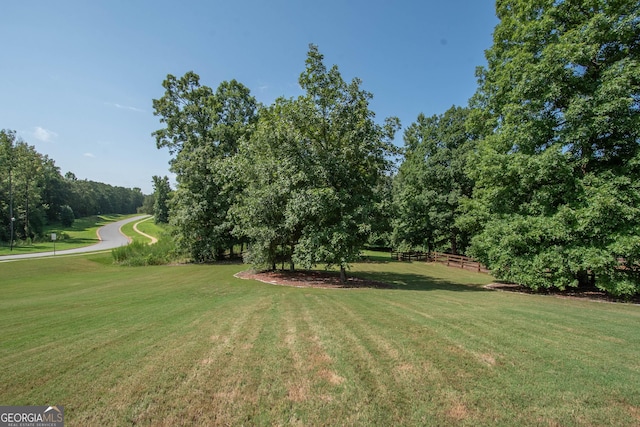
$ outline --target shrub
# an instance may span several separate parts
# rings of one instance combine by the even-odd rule
[[[113,249],[112,254],[115,263],[122,265],[131,266],[164,265],[172,261],[176,258],[175,246],[172,240],[169,236],[162,236],[154,246],[139,242],[134,242],[128,245]]]
[[[67,205],[63,205],[60,209],[60,220],[63,226],[66,227],[70,227],[72,226],[75,219],[75,216],[73,211],[71,207]]]

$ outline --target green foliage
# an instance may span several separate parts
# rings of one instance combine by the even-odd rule
[[[130,189],[89,181],[78,181],[70,171],[64,179],[53,160],[37,152],[34,147],[16,137],[15,131],[0,130],[0,225],[0,241],[9,241],[11,219],[16,218],[13,222],[13,240],[27,240],[36,241],[41,237],[46,223],[57,222],[64,206],[68,206],[77,216],[114,213],[134,213],[142,203],[143,196],[139,188]]]
[[[316,46],[310,45],[306,68],[300,76],[299,83],[306,92],[299,100],[306,121],[299,128],[308,151],[312,186],[303,195],[305,209],[312,214],[296,246],[293,258],[304,266],[319,264],[339,266],[343,275],[348,264],[356,259],[362,246],[368,241],[379,195],[375,190],[390,167],[387,156],[393,152],[392,139],[399,126],[398,118],[387,118],[384,126],[377,125],[368,104],[373,95],[360,88],[361,81],[356,78],[347,84],[341,77],[337,66],[327,69]]]
[[[620,263],[634,265],[639,260],[640,212],[640,168],[640,41],[639,32],[640,8],[636,1],[523,1],[498,2],[497,11],[500,22],[495,30],[493,47],[487,51],[488,68],[479,70],[480,88],[473,102],[482,112],[478,117],[495,130],[482,141],[469,172],[476,182],[474,208],[485,224],[484,230],[474,237],[470,253],[485,263],[501,278],[537,288],[574,286],[588,283],[589,272],[595,273],[596,285],[615,294],[627,294],[640,291],[640,281],[620,271]]]
[[[239,242],[230,234],[233,227],[228,216],[229,207],[234,203],[238,190],[234,182],[236,175],[230,174],[226,164],[230,158],[236,154],[240,140],[248,137],[257,113],[257,103],[247,88],[235,80],[221,83],[215,93],[209,87],[200,85],[199,76],[191,71],[179,79],[169,74],[163,84],[165,92],[162,98],[153,100],[154,112],[166,126],[154,132],[158,148],[167,147],[174,156],[170,169],[177,174],[177,188],[171,200],[171,212],[170,219],[178,246],[189,253],[196,262],[208,261],[218,258],[227,249]]]
[[[112,250],[112,256],[115,263],[126,266],[138,266],[161,265],[167,264],[177,259],[177,254],[175,245],[170,236],[164,235],[159,238],[158,242],[152,245],[138,241],[134,241],[130,244]]]
[[[367,246],[373,248],[383,248],[387,249],[391,247],[393,228],[393,220],[396,214],[395,208],[393,204],[393,177],[389,174],[384,174],[379,182],[373,190],[374,194],[373,200],[375,201],[373,208],[371,222],[371,228],[367,242]]]
[[[145,195],[143,200],[143,204],[137,209],[137,213],[153,215],[154,214],[155,198],[155,197],[152,193],[151,195]]]
[[[1,210],[2,224],[11,224],[9,234],[4,230],[3,234],[6,239],[31,239],[43,226],[42,214],[41,195],[37,188],[42,185],[42,176],[41,171],[46,158],[36,152],[34,147],[30,146],[22,140],[16,138],[15,132],[0,129],[0,174],[2,181],[0,181],[2,200]],[[10,236],[12,230],[14,236]]]
[[[115,214],[129,214],[136,213],[138,207],[142,206],[144,198],[140,188],[128,188],[87,180],[81,180],[73,179],[65,179],[66,193],[66,201],[73,210],[77,217],[82,217],[94,215]]]
[[[154,196],[153,215],[156,223],[168,223],[169,217],[169,199],[171,190],[168,177],[153,176]]]
[[[61,224],[65,227],[71,227],[73,224],[75,220],[75,216],[73,211],[70,206],[66,205],[63,205],[60,209],[60,220]]]
[[[393,241],[394,247],[412,247],[417,249],[449,251],[453,253],[464,252],[469,242],[470,236],[466,227],[461,226],[459,221],[463,214],[462,200],[470,198],[474,182],[467,176],[466,171],[469,155],[475,147],[475,136],[467,130],[468,109],[453,107],[442,115],[428,118],[420,114],[417,121],[406,129],[404,137],[405,144],[404,159],[395,180],[394,203],[396,216],[394,220]]]
[[[250,247],[245,256],[246,261],[256,266],[271,268],[280,260],[292,261],[291,246],[295,244],[302,230],[305,209],[294,203],[289,203],[299,189],[303,189],[308,183],[308,178],[304,172],[306,166],[304,157],[300,156],[298,145],[301,139],[295,126],[296,116],[299,112],[294,101],[279,99],[274,105],[261,111],[260,118],[252,138],[241,145],[240,154],[234,160],[234,165],[237,171],[243,171],[241,177],[243,186],[236,203],[231,210],[234,220],[236,235],[249,239]]]
[[[235,233],[250,239],[249,261],[272,267],[281,256],[293,266],[299,264],[307,268],[319,264],[339,266],[343,275],[349,263],[356,259],[360,250],[369,238],[383,192],[379,189],[390,167],[387,156],[393,152],[391,140],[399,124],[397,119],[388,119],[384,127],[374,123],[374,114],[369,108],[371,94],[361,89],[358,78],[349,83],[343,80],[336,65],[328,70],[316,46],[310,45],[306,66],[298,81],[306,93],[296,99],[278,99],[275,104],[261,112],[260,119],[252,136],[242,147],[236,168],[245,172],[245,188],[233,210],[237,223]]]

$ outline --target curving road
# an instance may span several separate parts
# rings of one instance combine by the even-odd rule
[[[98,229],[98,235],[100,242],[90,246],[65,250],[55,251],[55,256],[62,255],[110,250],[128,244],[130,239],[120,232],[120,228],[127,223],[142,220],[150,215],[140,215],[108,224]],[[10,255],[0,256],[0,262],[5,261],[18,259],[46,257],[54,255],[54,252],[41,252],[16,255]]]

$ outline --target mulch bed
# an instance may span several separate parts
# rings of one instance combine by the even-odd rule
[[[526,287],[514,284],[498,283],[494,283],[484,286],[488,289],[500,291],[513,292],[537,295],[549,295],[562,298],[584,299],[604,302],[640,304],[640,295],[636,295],[628,298],[624,298],[616,297],[596,288],[581,289],[577,288],[568,289],[563,291],[555,289],[543,290],[536,291]]]
[[[394,286],[386,283],[357,277],[348,277],[347,282],[341,284],[339,274],[331,272],[313,271],[300,270],[292,271],[283,270],[277,271],[256,271],[248,270],[236,274],[235,276],[244,279],[252,279],[271,284],[305,288],[342,289],[364,288],[387,289],[394,289]]]
[[[263,271],[245,270],[234,275],[239,278],[257,280],[269,284],[305,288],[340,289],[372,289],[397,289],[393,285],[383,282],[350,276],[345,283],[340,283],[339,273],[331,272],[300,270],[292,271],[287,270]],[[557,290],[546,290],[536,291],[520,285],[500,283],[493,283],[485,286],[486,289],[537,295],[549,295],[562,298],[569,298],[591,300],[605,302],[619,302],[640,304],[640,294],[626,299],[613,296],[596,288],[584,289],[572,289],[563,291]]]

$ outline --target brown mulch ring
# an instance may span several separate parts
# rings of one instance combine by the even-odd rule
[[[492,283],[483,287],[485,288],[500,291],[512,292],[539,295],[549,295],[562,298],[566,298],[583,299],[603,302],[640,304],[640,295],[635,295],[628,298],[624,298],[616,297],[596,288],[581,289],[577,288],[568,289],[563,291],[555,289],[542,290],[536,291],[520,285],[503,283]]]
[[[337,272],[300,270],[292,271],[288,270],[262,271],[247,270],[238,273],[234,276],[243,279],[253,279],[269,284],[305,288],[340,289],[372,289],[396,289],[396,286],[384,282],[349,276],[346,283],[341,283]],[[536,295],[549,295],[562,298],[568,298],[583,299],[604,302],[620,302],[636,304],[640,304],[640,294],[626,299],[618,298],[596,288],[589,289],[551,290],[536,291],[520,285],[503,283],[493,283],[483,287],[491,290],[522,293]]]
[[[349,276],[346,283],[340,283],[339,274],[333,272],[313,271],[300,270],[292,271],[283,270],[277,271],[258,271],[248,270],[237,273],[235,277],[246,279],[251,279],[270,284],[306,288],[341,289],[367,288],[386,289],[394,289],[394,286],[386,283],[362,278]]]

